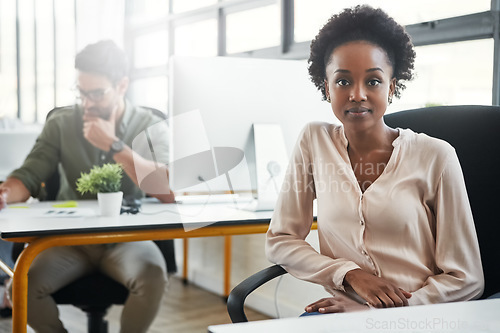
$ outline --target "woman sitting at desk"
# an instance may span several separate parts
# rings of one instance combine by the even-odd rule
[[[305,127],[294,150],[283,188],[267,235],[266,252],[271,261],[281,265],[295,277],[321,285],[335,297],[322,299],[307,306],[305,311],[325,313],[389,307],[467,300],[479,297],[484,287],[480,255],[473,219],[459,162],[454,149],[448,143],[407,129],[391,128],[384,123],[383,116],[394,95],[398,97],[405,87],[403,81],[413,78],[415,52],[409,36],[402,27],[381,10],[359,5],[333,16],[312,41],[309,72],[314,83],[322,92],[342,126],[314,122]],[[316,252],[305,240],[313,221],[313,199],[317,199],[317,213],[320,253]]]

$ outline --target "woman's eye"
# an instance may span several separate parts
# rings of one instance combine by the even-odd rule
[[[381,82],[381,81],[377,79],[373,79],[373,80],[368,81],[368,85],[371,86],[376,86],[382,83]]]
[[[337,85],[342,86],[346,86],[350,83],[345,79],[341,79],[336,81]]]

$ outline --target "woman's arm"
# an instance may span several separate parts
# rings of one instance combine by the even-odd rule
[[[448,156],[437,190],[435,203],[436,227],[436,242],[435,261],[441,273],[429,277],[421,288],[413,292],[413,296],[409,301],[410,305],[436,303],[456,301],[463,301],[477,298],[482,294],[484,287],[484,279],[478,242],[472,215],[461,168],[455,152],[453,151]]]
[[[343,284],[344,276],[348,271],[359,268],[358,264],[346,259],[334,259],[318,253],[305,239],[309,233],[313,220],[313,201],[316,195],[315,190],[315,180],[313,176],[313,163],[310,145],[310,135],[311,125],[308,125],[303,131],[293,152],[271,223],[267,233],[266,248],[266,253],[269,260],[282,266],[291,274],[297,278],[322,285],[331,292],[335,289],[344,290]]]

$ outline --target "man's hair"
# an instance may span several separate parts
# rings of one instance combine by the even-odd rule
[[[415,53],[411,38],[402,26],[380,9],[375,9],[366,5],[358,6],[344,10],[340,13],[332,16],[329,20],[320,30],[318,34],[310,44],[309,73],[312,81],[322,93],[325,100],[326,98],[324,82],[326,78],[326,67],[335,48],[351,41],[366,41],[376,45],[384,50],[393,69],[392,77],[396,79],[395,96],[400,97],[401,90],[405,89],[404,81],[411,80],[413,76]]]
[[[118,47],[112,40],[104,40],[93,44],[88,45],[76,55],[75,62],[75,68],[80,71],[99,74],[106,76],[113,84],[115,84],[124,77],[128,76],[128,60],[125,52]]]

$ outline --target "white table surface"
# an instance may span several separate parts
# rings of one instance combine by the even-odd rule
[[[265,333],[269,332],[304,333],[350,332],[450,332],[457,333],[500,332],[500,299],[463,302],[385,309],[370,310],[352,313],[319,315],[306,317],[268,320],[234,324],[211,326],[207,329],[212,333]]]
[[[186,231],[214,224],[221,225],[226,225],[250,223],[269,223],[273,211],[252,212],[237,208],[234,204],[229,203],[201,204],[164,204],[157,202],[144,202],[139,213],[134,215],[130,214],[123,214],[118,217],[98,217],[97,201],[77,201],[77,208],[57,208],[53,206],[62,202],[39,202],[31,204],[18,204],[10,205],[0,212],[0,237],[6,239],[14,237],[36,236],[60,234],[96,232],[115,230],[135,230],[161,228],[174,228],[183,227]],[[74,211],[69,215],[67,211]]]

